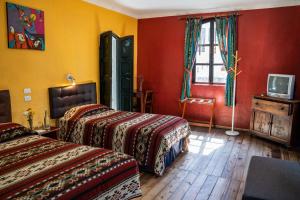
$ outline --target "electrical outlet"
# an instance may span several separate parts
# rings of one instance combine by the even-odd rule
[[[25,97],[24,95],[24,101],[26,102],[30,102],[32,99],[30,95],[26,95]]]
[[[25,88],[24,90],[24,94],[31,94],[31,88]]]

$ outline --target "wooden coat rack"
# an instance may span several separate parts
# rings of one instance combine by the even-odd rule
[[[229,67],[231,68],[227,71],[228,75],[229,73],[233,73],[234,77],[233,92],[233,97],[232,114],[232,123],[231,130],[226,131],[225,133],[230,136],[235,136],[239,135],[239,132],[234,130],[235,111],[235,107],[236,91],[236,80],[237,76],[243,71],[238,71],[238,63],[241,59],[242,58],[238,58],[238,52],[237,50],[234,56],[235,60],[235,64],[234,67]]]

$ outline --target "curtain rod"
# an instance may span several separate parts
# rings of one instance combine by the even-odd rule
[[[231,15],[233,15],[238,16],[242,14],[237,13],[239,12],[236,12],[232,13],[225,14],[209,15],[193,15],[181,17],[179,17],[179,20],[185,20],[189,18],[194,19],[200,19],[202,16],[202,19],[206,19],[218,17],[227,17]]]

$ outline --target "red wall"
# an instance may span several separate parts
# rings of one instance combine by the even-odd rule
[[[238,20],[238,43],[239,55],[242,59],[239,64],[239,67],[242,72],[238,77],[236,119],[237,127],[244,128],[248,128],[250,119],[251,99],[253,95],[257,95],[266,92],[267,77],[268,73],[283,73],[296,75],[296,98],[300,98],[300,6],[294,7],[241,11]],[[178,115],[178,101],[180,96],[183,72],[184,40],[185,21],[180,20],[176,17],[168,17],[145,19],[138,20],[138,75],[142,74],[144,77],[144,88],[152,89],[155,93],[154,100],[154,113]],[[231,122],[231,109],[224,106],[224,86],[206,85],[192,85],[192,96],[216,97],[217,101],[215,116],[215,121],[217,125],[230,126]],[[204,118],[208,117],[208,108],[198,106],[188,107],[188,114],[195,117]]]

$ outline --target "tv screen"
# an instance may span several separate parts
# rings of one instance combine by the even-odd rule
[[[288,94],[289,84],[289,77],[275,76],[270,76],[269,81],[268,88],[269,86],[268,91],[273,93]]]

